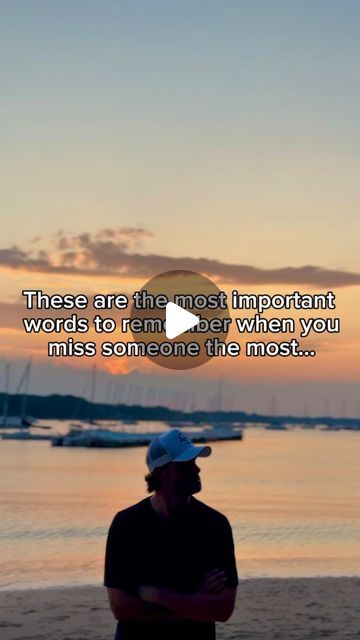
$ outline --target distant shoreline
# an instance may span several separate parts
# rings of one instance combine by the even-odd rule
[[[141,421],[191,421],[197,424],[201,422],[233,422],[257,424],[277,423],[290,423],[294,425],[304,425],[313,426],[321,424],[329,426],[341,426],[350,428],[360,428],[360,418],[321,416],[269,415],[265,414],[249,413],[240,410],[232,411],[219,410],[215,411],[199,410],[190,411],[170,408],[162,405],[150,406],[135,403],[131,404],[118,403],[114,404],[92,402],[82,397],[55,393],[47,396],[33,395],[26,395],[26,408],[27,416],[42,420],[102,420],[116,420],[120,421],[130,419]],[[9,415],[18,416],[22,414],[23,394],[7,394],[7,399],[9,406]],[[5,393],[0,392],[0,406],[4,404]]]

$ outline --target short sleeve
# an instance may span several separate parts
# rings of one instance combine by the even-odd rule
[[[131,562],[131,554],[129,530],[126,521],[117,514],[113,520],[108,533],[106,545],[104,579],[104,584],[106,587],[123,589],[131,593],[134,588],[132,577]]]
[[[223,517],[222,521],[221,532],[219,536],[218,542],[219,564],[219,568],[225,571],[227,577],[226,586],[229,587],[235,587],[239,584],[234,548],[234,544],[231,526],[226,517]]]

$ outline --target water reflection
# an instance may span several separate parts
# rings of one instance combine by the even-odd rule
[[[213,444],[213,456],[200,461],[204,489],[199,498],[228,515],[233,527],[240,576],[360,575],[360,552],[358,546],[360,531],[359,499],[360,487],[360,472],[358,462],[360,434],[345,432],[330,433],[300,429],[282,433],[250,429],[246,431],[244,442],[226,442]],[[115,512],[145,497],[144,466],[145,449],[73,449],[51,448],[48,442],[28,442],[2,441],[0,445],[0,506],[1,510],[0,541],[2,552],[0,587],[5,588],[46,584],[85,584],[102,582],[104,546],[108,527]]]

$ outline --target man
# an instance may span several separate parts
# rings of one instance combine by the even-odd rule
[[[202,490],[196,458],[211,455],[210,446],[194,446],[187,436],[178,429],[172,429],[152,440],[147,453],[147,464],[150,472],[146,477],[149,492],[153,495],[118,513],[111,524],[107,540],[105,566],[105,580],[111,609],[118,622],[115,640],[215,640],[215,621],[226,621],[233,612],[238,581],[231,528],[225,516],[197,500],[192,495]]]

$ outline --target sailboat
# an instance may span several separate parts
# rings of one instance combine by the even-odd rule
[[[265,427],[266,430],[279,431],[286,431],[287,429],[286,425],[280,419],[276,417],[278,412],[277,411],[277,403],[275,394],[273,394],[271,398],[270,409],[270,414],[268,423]]]
[[[96,386],[97,368],[95,363],[92,368],[91,377],[90,396],[89,400],[92,406],[92,409],[94,409],[95,401]],[[90,417],[87,421],[87,423],[93,426],[97,426],[98,422],[92,417]]]
[[[16,428],[28,428],[32,426],[34,420],[26,416],[26,410],[27,394],[29,383],[29,379],[31,367],[31,360],[26,365],[22,376],[14,395],[18,394],[23,387],[20,416],[9,416],[9,392],[10,370],[10,364],[6,362],[5,369],[5,382],[4,395],[3,414],[0,420],[0,428],[5,428],[9,429]]]
[[[80,431],[88,426],[98,426],[98,422],[94,419],[93,414],[94,410],[96,387],[96,379],[97,369],[95,363],[91,370],[91,377],[86,383],[81,394],[81,398],[85,398],[88,394],[88,386],[90,382],[89,404],[91,405],[88,409],[88,417],[84,418],[78,418],[77,415],[81,403],[81,399],[79,399],[75,407],[75,411],[72,417],[73,422],[71,422],[70,426],[72,430]]]

